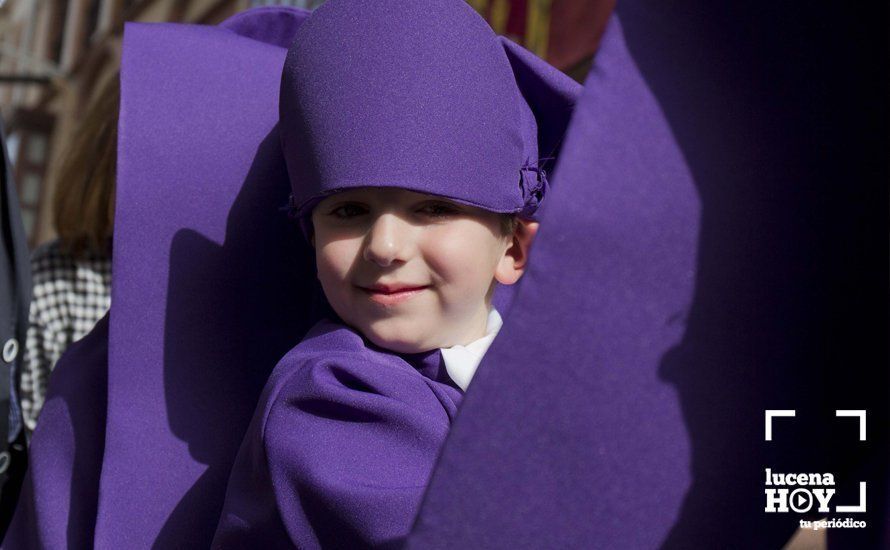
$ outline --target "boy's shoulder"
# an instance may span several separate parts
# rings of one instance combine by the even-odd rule
[[[282,358],[278,365],[292,365],[313,360],[361,359],[368,360],[372,358],[387,361],[400,358],[397,353],[378,348],[367,342],[360,333],[351,327],[334,319],[324,318],[315,324],[306,334],[303,339]]]
[[[264,389],[259,406],[263,416],[263,433],[274,416],[276,425],[282,423],[292,426],[321,403],[323,409],[343,405],[347,410],[356,410],[366,406],[378,407],[381,398],[427,409],[432,406],[455,415],[459,391],[431,379],[422,373],[423,365],[394,352],[373,346],[352,328],[332,320],[323,320],[316,324],[301,342],[286,354],[277,364]],[[433,362],[438,356],[432,355],[428,360]]]
[[[352,328],[340,322],[330,319],[323,319],[311,328],[302,341],[283,356],[273,371],[267,384],[266,390],[278,393],[283,386],[288,386],[303,390],[331,378],[343,378],[337,374],[349,372],[353,376],[363,379],[372,379],[382,376],[393,377],[409,376],[417,378],[419,374],[411,364],[398,354],[369,344],[362,336]]]
[[[307,356],[319,353],[356,353],[369,349],[362,336],[352,328],[345,324],[336,320],[328,318],[324,318],[319,321],[308,331],[304,337],[286,356],[291,354]]]

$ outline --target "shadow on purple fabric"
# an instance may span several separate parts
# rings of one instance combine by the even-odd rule
[[[315,273],[296,262],[307,246],[297,228],[277,211],[289,192],[277,135],[277,92],[285,46],[306,11],[271,7],[236,16],[221,28],[162,24],[127,26],[125,42],[148,32],[145,49],[123,60],[118,202],[116,212],[114,282],[111,319],[83,341],[84,351],[61,362],[50,384],[67,384],[60,397],[49,401],[34,437],[33,466],[6,547],[133,547],[208,546],[218,519],[229,468],[268,371],[312,323],[312,302],[302,298],[301,289],[311,293]],[[161,94],[149,90],[156,59],[176,58],[187,50],[193,63],[210,65],[227,46],[234,52],[221,70],[209,70],[205,84],[227,92],[196,95],[195,71],[186,69],[164,81]],[[204,148],[206,164],[200,164],[187,130],[198,128],[224,138],[217,148]],[[149,127],[133,131],[130,124],[145,108],[168,117],[147,116]],[[195,205],[193,215],[177,216],[170,203]],[[175,158],[183,163],[165,171],[159,158]],[[215,292],[231,291],[236,299],[223,304]]]
[[[205,546],[212,538],[222,505],[230,469],[260,393],[275,363],[320,319],[327,305],[317,299],[315,270],[309,246],[297,226],[281,214],[258,219],[257,212],[274,212],[286,201],[289,191],[276,128],[260,144],[253,164],[229,212],[225,239],[221,246],[194,230],[182,229],[172,238],[164,342],[164,393],[171,432],[186,444],[193,460],[208,467],[172,511],[153,546],[167,548],[188,543]],[[226,369],[226,377],[214,376],[221,365],[242,365],[239,369]],[[218,396],[244,396],[221,407]],[[197,519],[195,510],[203,510],[207,517]],[[261,319],[264,323],[244,323],[245,319]]]
[[[86,337],[72,345],[59,360],[50,380],[46,402],[41,414],[41,425],[47,426],[35,432],[30,444],[31,460],[13,522],[3,541],[3,548],[87,548],[92,546],[98,500],[99,475],[104,447],[104,432],[107,395],[107,362],[109,318],[106,314]],[[40,498],[40,505],[35,505],[35,495],[53,495],[50,499]]]
[[[617,8],[632,63],[616,68],[607,36],[596,59],[555,176],[553,196],[534,252],[549,259],[572,250],[573,233],[564,221],[576,213],[564,190],[614,185],[597,179],[605,174],[627,185],[625,205],[578,198],[591,212],[587,231],[595,235],[621,208],[640,232],[659,232],[648,212],[651,188],[633,197],[652,178],[672,178],[651,139],[632,142],[633,128],[657,128],[664,117],[702,203],[693,292],[688,311],[662,317],[664,328],[638,323],[637,339],[602,346],[611,326],[591,320],[576,323],[553,346],[539,341],[509,350],[495,343],[479,370],[447,443],[410,541],[413,548],[449,548],[483,544],[491,548],[578,547],[653,548],[779,548],[798,526],[796,515],[764,514],[764,469],[837,473],[839,504],[856,503],[858,481],[869,481],[868,528],[830,530],[830,548],[887,548],[887,514],[887,373],[887,100],[886,8],[845,8],[823,1],[802,6],[775,2],[724,3],[623,0]],[[635,315],[624,303],[637,299],[644,278],[611,287],[614,309],[593,309],[607,300],[596,286],[613,283],[599,274],[650,275],[646,266],[605,238],[596,238],[587,254],[609,256],[615,263],[590,272],[597,285],[581,282],[573,288],[554,280],[553,301],[561,290],[583,294],[570,309],[548,306],[543,315],[523,317],[521,305],[513,311],[513,322],[550,325],[568,316],[611,319],[613,325]],[[633,348],[647,345],[670,324],[686,325],[680,340],[655,361],[646,361]],[[774,442],[764,442],[764,409],[798,409],[798,418]],[[834,418],[835,409],[868,409],[869,442],[857,442],[854,430]],[[653,172],[646,176],[628,166],[610,173],[600,166],[605,149],[623,151]],[[637,90],[649,88],[658,108],[642,112]],[[643,80],[622,89],[621,71],[637,71]],[[545,307],[547,296],[537,303],[520,288],[517,304]],[[683,455],[681,443],[665,444],[664,434],[689,441],[691,456]],[[657,301],[642,299],[637,308],[667,314]],[[542,358],[535,366],[518,361],[535,348]],[[691,468],[691,484],[682,499],[682,468]],[[624,94],[628,102],[617,114],[609,101]],[[665,240],[684,226],[664,224]],[[575,365],[573,355],[588,348],[589,358]],[[683,415],[666,414],[677,397]],[[598,134],[595,124],[610,126],[611,136]],[[610,260],[578,261],[592,269]],[[661,276],[676,276],[677,263]],[[663,259],[657,247],[650,262]],[[651,388],[656,377],[662,393]]]
[[[887,108],[886,49],[864,10],[845,10],[828,2],[809,3],[806,8],[771,2],[740,5],[686,1],[667,6],[646,0],[618,4],[629,48],[666,117],[690,167],[703,203],[695,293],[683,342],[666,358],[661,375],[678,388],[693,449],[693,485],[665,547],[686,548],[704,539],[718,547],[779,547],[798,525],[795,517],[764,513],[763,477],[766,466],[776,471],[837,472],[837,505],[856,500],[858,481],[869,480],[871,508],[864,518],[872,528],[831,530],[832,547],[881,548],[887,544],[881,525],[887,518],[886,468],[887,430],[872,430],[867,444],[856,441],[855,430],[834,418],[835,409],[867,409],[876,426],[887,421],[887,373],[874,370],[875,360],[886,366],[886,298],[887,292],[886,233],[885,193],[873,184],[886,179],[887,120],[875,121],[873,112]],[[782,436],[765,443],[763,433],[764,409],[797,409],[797,419]],[[883,78],[874,72],[884,66]]]
[[[288,187],[275,126],[277,81],[284,50],[206,26],[193,35],[181,25],[162,27],[129,26],[127,37],[139,37],[141,32],[165,35],[125,58],[122,73],[122,148],[199,157],[185,128],[227,136],[217,149],[204,151],[218,171],[210,174],[199,161],[164,170],[149,154],[122,156],[118,175],[129,183],[119,186],[116,237],[116,254],[112,336],[108,425],[95,544],[165,547],[178,545],[209,546],[218,517],[231,464],[264,382],[278,358],[312,325],[312,302],[305,297],[313,289],[314,272],[295,260],[307,246],[296,227],[276,208],[286,201]],[[205,98],[197,94],[186,68],[160,93],[148,92],[151,71],[132,71],[133,64],[147,68],[155,57],[175,56],[178,49],[189,48],[191,62],[208,64],[233,41],[242,46],[225,67],[208,73],[207,87],[224,91]],[[156,127],[128,133],[127,124],[139,109],[130,104],[151,109],[178,109],[191,122],[181,128],[159,120]],[[151,489],[154,506],[132,501],[126,493]],[[170,202],[200,205],[192,215],[178,217]],[[143,528],[124,533],[119,526],[141,516]],[[243,79],[235,86],[225,86],[236,75]],[[249,123],[251,131],[237,132]]]

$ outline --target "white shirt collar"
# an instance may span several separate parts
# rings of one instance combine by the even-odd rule
[[[503,324],[502,318],[496,309],[492,308],[489,313],[487,322],[486,335],[464,346],[458,345],[447,348],[440,348],[448,375],[459,387],[465,391],[469,385],[481,360],[501,328]]]

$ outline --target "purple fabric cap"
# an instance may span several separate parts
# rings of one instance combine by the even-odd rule
[[[546,175],[539,157],[554,157],[581,86],[511,42],[496,36],[486,22],[462,0],[361,2],[354,0],[330,0],[318,9],[299,30],[287,56],[282,79],[280,111],[283,147],[293,188],[291,204],[297,216],[306,216],[322,197],[344,189],[368,186],[392,186],[445,197],[492,211],[532,217],[546,189]],[[544,96],[536,96],[536,89],[550,89]]]

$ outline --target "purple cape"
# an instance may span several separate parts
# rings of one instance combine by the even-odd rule
[[[325,320],[312,329],[303,342],[286,355],[276,367],[264,391],[232,470],[225,506],[213,544],[213,548],[334,548],[380,547],[402,540],[409,532],[440,449],[458,409],[463,393],[448,377],[439,350],[415,355],[400,355],[374,347],[346,326]]]
[[[48,407],[33,438],[32,466],[25,481],[25,492],[3,545],[10,548],[118,547],[123,548],[209,546],[218,520],[229,472],[263,386],[273,366],[319,318],[311,292],[295,293],[294,288],[313,288],[314,265],[299,262],[309,254],[303,237],[278,209],[287,200],[289,186],[277,132],[277,93],[286,47],[306,12],[285,8],[263,8],[235,16],[219,27],[166,24],[128,24],[125,34],[120,121],[112,299],[109,321],[61,359],[49,383]],[[214,147],[207,147],[196,135],[223,137]],[[190,63],[166,63],[185,53]],[[175,206],[188,204],[198,210],[177,212]],[[221,51],[230,52],[225,63],[217,63]],[[195,66],[208,69],[198,76]]]

